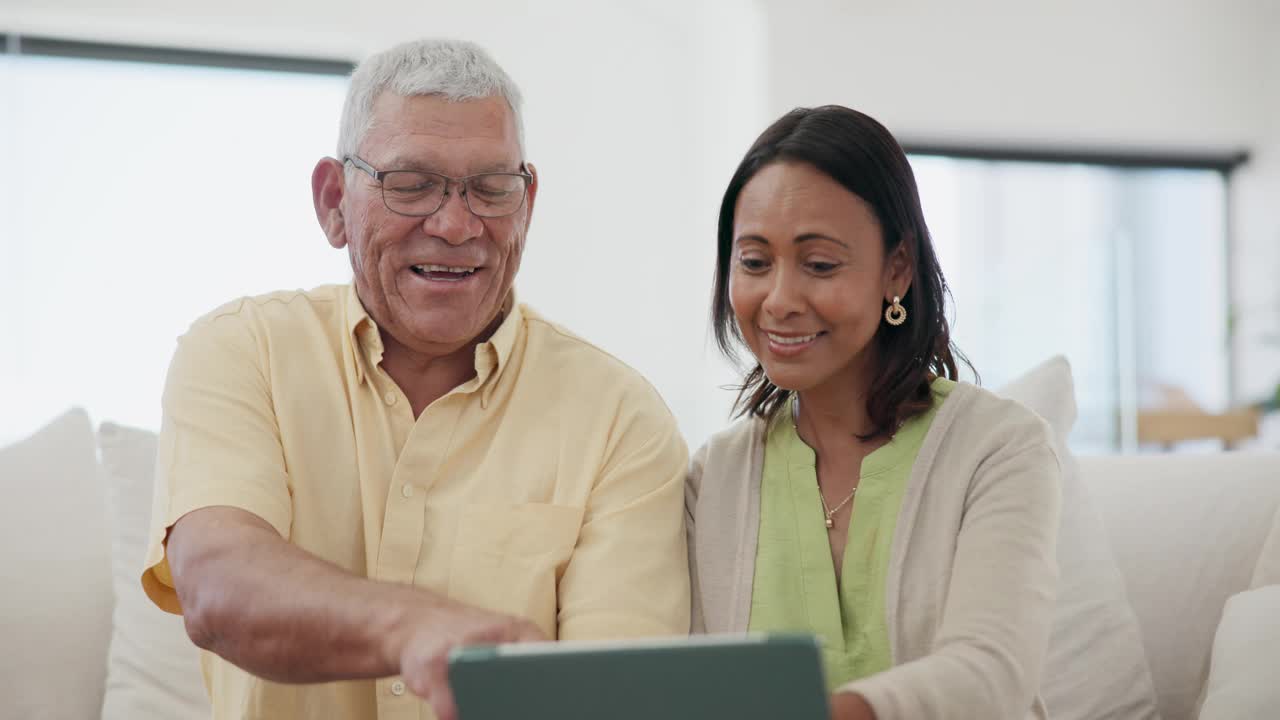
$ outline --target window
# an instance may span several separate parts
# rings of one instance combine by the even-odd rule
[[[1073,366],[1079,415],[1071,441],[1076,450],[1095,453],[1136,447],[1136,408],[1160,402],[1160,397],[1177,389],[1206,409],[1221,409],[1228,401],[1225,174],[1212,169],[1134,168],[1081,163],[986,160],[917,154],[912,156],[927,220],[954,297],[953,337],[981,374],[984,385],[996,388],[1053,354],[1065,354]]]
[[[0,179],[0,294],[5,306],[5,340],[0,343],[0,445],[73,405],[87,406],[96,419],[158,428],[160,392],[175,341],[196,317],[239,295],[346,281],[351,275],[345,254],[316,248],[325,241],[314,220],[307,175],[318,157],[333,153],[346,79],[339,75],[0,54],[0,154],[8,160]]]

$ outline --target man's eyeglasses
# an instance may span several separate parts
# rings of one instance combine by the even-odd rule
[[[517,212],[523,206],[531,176],[521,165],[521,171],[516,173],[497,172],[483,173],[457,178],[429,172],[399,170],[379,171],[357,156],[347,156],[344,160],[379,182],[385,206],[392,212],[405,216],[424,217],[432,215],[442,207],[454,183],[461,187],[460,193],[471,212],[480,217],[490,218],[507,216]]]

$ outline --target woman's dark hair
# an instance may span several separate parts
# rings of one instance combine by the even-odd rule
[[[925,223],[914,175],[903,150],[888,130],[870,116],[841,106],[830,105],[816,108],[798,108],[784,115],[761,134],[742,160],[726,189],[719,213],[717,263],[712,314],[717,345],[732,360],[744,342],[729,302],[729,277],[732,265],[734,214],[739,194],[748,181],[765,166],[778,161],[809,163],[864,200],[873,209],[882,231],[886,258],[903,242],[912,271],[912,283],[902,302],[908,312],[907,322],[897,327],[881,321],[873,341],[878,347],[878,362],[866,402],[873,429],[863,440],[894,433],[905,420],[932,407],[929,384],[934,375],[957,380],[957,355],[968,366],[968,362],[952,344],[945,309],[947,287]],[[792,392],[773,385],[758,362],[740,386],[734,414],[768,418],[784,405]]]

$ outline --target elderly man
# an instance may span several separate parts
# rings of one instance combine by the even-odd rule
[[[348,249],[354,283],[236,300],[198,320],[179,342],[166,383],[152,538],[142,583],[157,606],[184,615],[189,635],[199,647],[217,718],[451,718],[457,713],[447,683],[448,650],[470,643],[684,634],[688,629],[689,594],[682,505],[687,451],[668,408],[634,370],[514,301],[513,289],[538,188],[537,171],[524,160],[518,89],[480,48],[461,42],[426,41],[397,46],[362,63],[352,76],[341,125],[338,159],[321,159],[311,176],[315,213],[332,247]]]

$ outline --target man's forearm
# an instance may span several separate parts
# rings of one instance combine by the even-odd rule
[[[187,516],[174,528],[170,541],[170,564],[192,641],[256,675],[273,681],[298,683],[387,676],[399,672],[400,649],[394,645],[405,634],[400,627],[409,617],[429,612],[435,596],[424,590],[360,578],[283,541],[268,524],[242,511],[226,508],[209,508]]]

